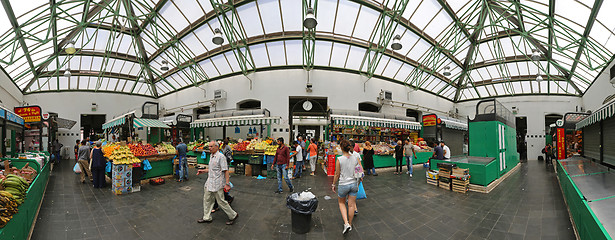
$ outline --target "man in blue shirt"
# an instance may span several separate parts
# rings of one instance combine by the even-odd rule
[[[179,144],[176,146],[178,162],[179,164],[179,177],[178,182],[183,182],[184,180],[188,181],[188,170],[186,154],[187,152],[187,145],[184,143],[182,138],[179,139]]]
[[[440,144],[436,144],[438,145],[434,148],[434,151],[433,158],[439,160],[444,160],[444,151]]]

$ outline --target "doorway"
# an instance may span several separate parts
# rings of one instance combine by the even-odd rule
[[[102,127],[106,120],[106,115],[82,114],[80,120],[81,125],[82,139],[88,138],[92,141],[95,141],[104,138],[104,131]]]
[[[307,126],[302,125],[299,125],[298,128],[298,133],[300,136],[304,136],[308,139],[316,138],[318,141],[318,139],[321,134],[322,129],[321,126],[312,126],[306,125]]]
[[[519,153],[521,162],[522,161],[527,161],[527,143],[526,139],[527,129],[527,118],[525,117],[516,117],[516,129],[517,149]]]

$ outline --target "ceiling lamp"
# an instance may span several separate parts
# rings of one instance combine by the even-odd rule
[[[71,68],[67,68],[64,73],[64,76],[68,78],[70,78],[72,75],[70,69]]]
[[[537,61],[541,59],[541,54],[539,50],[537,49],[533,49],[532,52],[531,58],[533,61]]]
[[[224,41],[222,34],[219,28],[215,28],[214,31],[214,35],[212,39],[212,42],[217,45],[222,45],[222,44]]]
[[[74,54],[76,51],[75,44],[74,46],[75,42],[74,41],[70,41],[69,40],[68,45],[65,49],[65,52],[68,54]]]
[[[318,23],[315,17],[313,8],[309,8],[308,7],[306,16],[303,22],[303,26],[308,29],[314,29]]]
[[[442,69],[444,70],[443,75],[448,77],[449,76],[451,75],[450,68],[450,66],[446,66]]]
[[[163,64],[161,68],[159,68],[163,71],[167,71],[169,70],[168,61],[164,60],[162,60],[162,64]]]
[[[401,37],[400,35],[396,35],[393,39],[393,44],[392,42],[391,48],[394,50],[398,50],[402,49],[402,44],[400,43]]]
[[[539,83],[543,81],[543,78],[540,73],[539,73],[536,78],[536,81]]]

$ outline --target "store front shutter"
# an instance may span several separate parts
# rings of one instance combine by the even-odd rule
[[[583,140],[585,141],[583,145],[584,149],[584,157],[592,158],[596,160],[600,160],[600,128],[599,123],[587,126],[583,129],[584,133]]]
[[[603,162],[615,166],[615,118],[612,117],[607,119],[603,123],[603,132],[604,136],[603,141]]]
[[[462,131],[444,127],[442,129],[442,136],[445,143],[449,148],[451,151],[451,156],[462,155],[464,155],[463,154],[464,132]]]

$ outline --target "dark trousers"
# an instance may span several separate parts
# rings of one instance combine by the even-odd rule
[[[396,172],[402,172],[402,168],[403,166],[402,164],[403,156],[396,156]]]
[[[105,179],[105,168],[92,168],[91,170],[93,177],[93,182],[94,188],[103,188],[105,185],[106,180]]]

